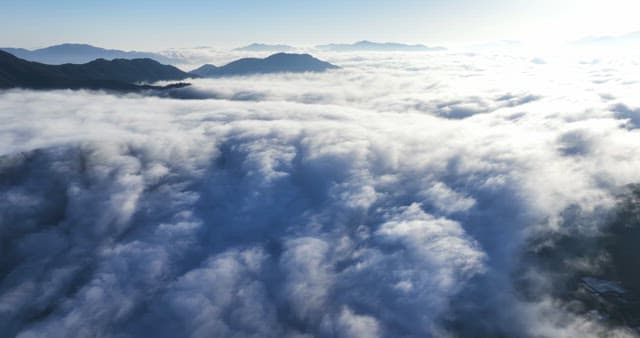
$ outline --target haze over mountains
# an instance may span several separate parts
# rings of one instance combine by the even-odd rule
[[[161,63],[169,64],[178,63],[178,59],[169,58],[157,53],[133,51],[127,51],[101,48],[86,44],[65,43],[35,50],[30,50],[22,48],[0,48],[0,49],[26,60],[49,64],[80,63],[86,63],[100,58],[108,60],[117,59],[132,59],[147,58],[155,60]]]
[[[296,50],[296,48],[292,46],[283,44],[270,44],[256,43],[252,43],[252,44],[242,47],[234,49],[236,51],[243,51],[266,52],[287,52]]]
[[[590,37],[584,38],[574,42],[573,44],[578,46],[589,47],[625,47],[640,46],[640,31],[636,31],[638,32],[634,32],[622,35],[614,36],[604,36]]]
[[[265,58],[246,58],[235,61],[220,67],[209,64],[204,65],[190,72],[192,74],[204,77],[214,77],[244,75],[277,73],[286,72],[296,73],[305,72],[321,72],[332,69],[335,69],[339,67],[318,59],[308,54],[298,54],[278,53]]]
[[[54,65],[69,63],[80,64],[99,59],[111,60],[116,59],[134,59],[145,58],[152,59],[161,63],[174,65],[185,64],[193,64],[195,60],[187,55],[174,50],[157,53],[141,51],[129,51],[103,48],[87,44],[69,43],[64,43],[43,48],[31,50],[23,48],[5,47],[0,47],[0,49],[25,60]],[[352,44],[333,44],[319,45],[314,48],[323,51],[441,51],[447,49],[442,47],[432,47],[420,44],[415,45],[392,42],[380,43],[363,40]],[[239,52],[292,52],[298,49],[294,46],[283,44],[252,43],[232,50]],[[202,58],[197,58],[200,63],[208,62]]]
[[[87,63],[97,59],[113,60],[118,59],[152,59],[164,64],[191,66],[210,63],[211,56],[221,50],[211,47],[207,47],[210,51],[200,51],[194,54],[193,51],[202,48],[177,50],[169,50],[157,53],[141,51],[128,51],[103,48],[87,44],[64,43],[43,48],[32,50],[23,48],[5,47],[0,47],[0,49],[22,59],[52,65],[59,65],[68,63],[75,64]],[[393,42],[380,43],[363,40],[352,44],[333,44],[321,45],[311,48],[321,51],[335,51],[339,52],[352,51],[440,51],[447,49],[441,47],[431,47],[420,44],[413,45]],[[291,52],[299,49],[291,45],[283,44],[254,43],[231,50],[237,52],[257,53],[272,52]],[[212,74],[211,67],[207,66],[204,70]],[[239,73],[235,70],[229,73]],[[315,71],[311,69],[302,71]],[[267,73],[274,72],[270,69]]]
[[[5,47],[0,47],[0,49],[26,60],[55,65],[70,63],[78,64],[85,63],[98,59],[112,60],[117,59],[130,59],[149,58],[164,64],[191,66],[210,63],[212,55],[226,50],[222,48],[206,47],[172,49],[159,52],[131,51],[98,47],[88,44],[64,43],[43,48],[31,50],[23,48]],[[256,53],[275,52],[293,52],[297,50],[313,50],[325,52],[422,52],[445,51],[449,49],[441,46],[432,46],[421,44],[408,44],[396,42],[379,42],[363,40],[352,43],[331,43],[302,48],[287,44],[253,43],[230,50],[236,52]],[[613,47],[632,47],[640,44],[640,31],[617,36],[604,36],[586,37],[577,41],[567,42],[567,46],[580,47],[608,48]],[[475,51],[480,50],[512,49],[523,47],[523,41],[497,40],[488,42],[472,44],[465,47]]]
[[[364,40],[350,44],[329,44],[316,46],[317,49],[327,51],[339,51],[343,52],[354,51],[443,51],[447,49],[443,47],[431,47],[420,44],[408,44],[389,42],[381,43]]]

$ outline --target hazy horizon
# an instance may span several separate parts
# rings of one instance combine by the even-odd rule
[[[118,0],[105,3],[70,0],[47,2],[27,0],[16,2],[6,1],[0,16],[0,30],[12,33],[0,35],[0,46],[32,49],[65,42],[88,43],[113,48],[132,50],[158,50],[175,47],[216,46],[227,48],[242,46],[253,42],[307,45],[365,40],[446,45],[458,45],[501,40],[515,40],[538,43],[556,43],[594,36],[614,36],[640,30],[634,16],[640,9],[640,5],[625,0],[615,0],[606,2],[562,0],[516,1],[495,0],[477,1],[464,0],[448,1],[407,1],[400,3],[386,0],[345,2],[332,0],[320,3],[308,1],[295,2],[283,1],[218,1],[214,2],[194,0],[180,2],[147,0],[132,2]]]

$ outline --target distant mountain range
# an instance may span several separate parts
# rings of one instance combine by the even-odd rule
[[[640,46],[640,31],[636,32],[630,33],[624,35],[616,36],[608,36],[590,37],[586,38],[573,42],[573,45],[581,46],[606,47],[621,47]]]
[[[296,50],[296,48],[292,46],[281,44],[268,44],[255,43],[242,47],[234,49],[236,51],[243,51],[264,52],[288,52]]]
[[[25,60],[0,50],[0,89],[14,88],[37,89],[101,89],[121,91],[137,91],[147,89],[162,89],[180,87],[188,85],[184,83],[173,84],[167,87],[153,86],[146,84],[161,81],[180,81],[188,78],[207,77],[216,77],[273,73],[288,72],[321,72],[338,67],[307,54],[296,54],[278,53],[262,59],[258,58],[245,58],[234,61],[222,67],[206,65],[188,73],[169,65],[164,65],[152,59],[117,59],[111,60],[99,59],[82,64],[51,65]]]
[[[77,64],[86,63],[98,59],[104,59],[108,60],[119,59],[137,59],[146,58],[167,64],[179,63],[180,60],[169,58],[159,54],[146,52],[130,51],[126,51],[111,49],[106,49],[85,44],[61,44],[40,49],[30,50],[19,48],[0,48],[2,50],[25,60],[55,65],[69,63],[73,63]]]
[[[182,80],[194,77],[194,75],[186,73],[172,66],[159,64],[156,60],[144,59],[127,60],[123,59],[109,60],[100,59],[84,64],[49,65],[21,59],[9,53],[0,51],[0,88],[54,89],[102,89],[122,91],[136,91],[146,89],[162,89],[166,87],[152,86],[138,83],[146,83],[165,80],[169,81]],[[181,82],[167,87],[177,87],[188,85]]]
[[[217,77],[243,75],[276,73],[289,72],[295,73],[304,72],[322,72],[331,69],[339,68],[339,67],[318,59],[308,54],[277,53],[265,58],[246,58],[237,60],[223,66],[219,67],[209,64],[205,65],[190,72],[192,74],[203,77]]]
[[[389,42],[383,43],[373,42],[364,40],[351,44],[329,44],[316,46],[316,49],[327,51],[349,52],[354,51],[442,51],[447,49],[443,47],[431,47],[420,44],[411,45],[407,44]]]

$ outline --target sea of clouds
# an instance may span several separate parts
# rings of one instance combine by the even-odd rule
[[[473,337],[632,337],[632,331],[609,326],[574,310],[557,293],[572,277],[596,272],[608,258],[560,253],[553,271],[535,257],[538,249],[553,250],[559,237],[596,238],[606,232],[607,221],[628,184],[640,182],[640,88],[637,58],[555,57],[461,53],[338,53],[318,55],[343,68],[320,74],[289,74],[193,80],[193,86],[158,95],[119,95],[87,91],[40,91],[10,90],[0,92],[0,332],[7,337]]]

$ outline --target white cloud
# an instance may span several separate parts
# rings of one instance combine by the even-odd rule
[[[530,63],[531,57],[392,53],[358,57],[347,54],[322,56],[344,68],[324,74],[290,74],[194,81],[194,86],[181,94],[214,98],[202,100],[178,100],[131,95],[120,96],[84,91],[5,91],[0,93],[0,200],[0,238],[4,252],[0,266],[0,330],[23,337],[95,335],[126,337],[223,336],[420,336],[465,335],[461,320],[470,328],[516,335],[598,335],[608,328],[563,308],[561,300],[527,302],[516,296],[512,273],[520,268],[531,239],[571,231],[593,234],[603,225],[596,216],[614,206],[614,196],[626,184],[640,181],[640,140],[637,129],[629,127],[639,106],[637,85],[625,71],[632,61],[620,59],[583,64],[578,60],[545,57],[546,64]],[[574,208],[595,221],[569,225],[566,210]],[[545,286],[553,276],[540,273],[532,280]],[[567,320],[555,320],[546,309],[551,309]],[[472,321],[482,314],[485,323]]]

